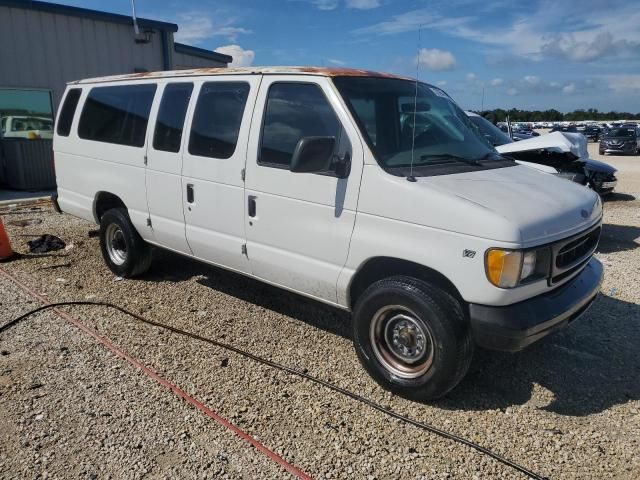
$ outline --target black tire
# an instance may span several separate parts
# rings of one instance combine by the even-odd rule
[[[599,150],[599,154],[601,155],[605,155],[605,154],[604,150]]]
[[[362,364],[369,374],[384,388],[406,398],[420,401],[433,400],[443,396],[457,385],[467,372],[473,356],[474,344],[469,325],[459,301],[443,290],[423,281],[404,276],[395,276],[375,282],[357,300],[353,315],[354,346]],[[372,338],[388,337],[390,326],[398,327],[397,318],[404,314],[390,314],[391,318],[386,320],[385,335],[376,335],[381,312],[398,306],[414,315],[413,322],[431,338],[430,354],[431,362],[426,362],[427,370],[420,370],[422,362],[410,365],[414,377],[408,378],[405,370],[398,374],[398,370],[407,368],[399,358],[383,347],[390,344],[381,339],[374,345]],[[401,366],[396,369],[380,358],[390,358]],[[395,328],[390,330],[394,342],[398,333]]]
[[[140,236],[131,222],[126,209],[122,208],[114,208],[105,212],[101,219],[100,226],[100,244],[102,255],[106,264],[113,273],[121,277],[128,278],[137,276],[147,271],[151,265],[152,255],[152,248]]]

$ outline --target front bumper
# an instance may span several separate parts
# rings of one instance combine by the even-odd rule
[[[635,153],[636,149],[633,145],[629,146],[608,146],[610,145],[602,146],[601,144],[600,148],[604,153],[625,154],[631,154]]]
[[[515,352],[520,350],[558,329],[563,327],[580,316],[591,304],[599,292],[603,276],[603,265],[593,257],[578,275],[565,284],[552,291],[515,304],[504,306],[489,306],[474,304],[469,304],[469,311],[472,331],[476,342],[479,346],[490,349]]]

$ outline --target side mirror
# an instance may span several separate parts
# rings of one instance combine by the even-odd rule
[[[332,136],[305,137],[300,139],[294,151],[290,167],[290,171],[296,173],[323,173],[332,171],[334,156],[334,152],[336,139]]]

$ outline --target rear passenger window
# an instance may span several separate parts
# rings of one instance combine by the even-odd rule
[[[172,152],[178,152],[180,148],[184,122],[193,87],[193,83],[172,83],[165,87],[156,122],[153,143],[153,148],[157,150]]]
[[[249,84],[238,82],[207,82],[202,85],[198,98],[192,123],[188,149],[190,154],[215,158],[224,159],[231,157],[235,150],[242,118],[249,90]]]
[[[269,89],[263,125],[260,154],[258,163],[278,167],[286,167],[290,165],[293,153],[299,140],[304,137],[313,136],[334,136],[337,140],[340,136],[341,126],[331,106],[319,86],[315,84],[306,83],[274,83]]]
[[[140,84],[136,85],[123,85],[92,88],[84,105],[78,129],[78,134],[82,139],[139,147],[144,145],[149,114],[156,89],[156,84]]]
[[[70,132],[72,123],[81,93],[81,89],[75,88],[68,91],[59,116],[57,128],[57,134],[61,136],[68,136]]]

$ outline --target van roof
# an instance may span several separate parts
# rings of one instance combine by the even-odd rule
[[[332,77],[344,76],[357,77],[371,77],[405,79],[411,78],[397,75],[360,69],[344,68],[331,68],[308,66],[273,66],[269,67],[242,67],[200,68],[180,70],[145,72],[91,78],[69,82],[69,84],[84,84],[145,79],[199,76],[232,75],[258,75],[281,74],[308,75]]]

